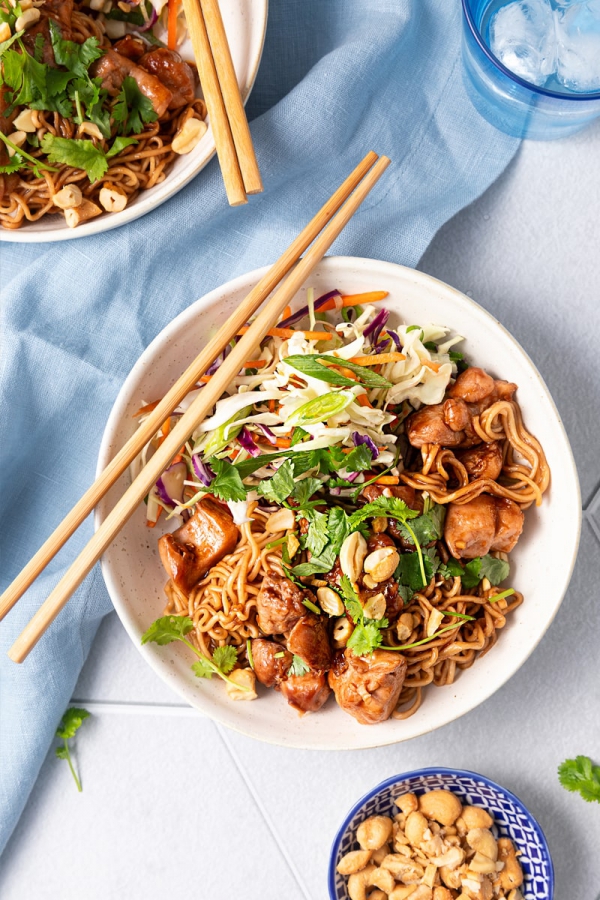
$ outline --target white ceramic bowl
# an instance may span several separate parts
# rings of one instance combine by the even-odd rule
[[[364,748],[399,742],[436,729],[473,709],[503,685],[527,659],[552,621],[568,585],[577,552],[581,518],[578,479],[568,440],[553,402],[536,368],[512,336],[489,314],[468,297],[427,275],[398,265],[366,259],[335,257],[324,260],[308,283],[318,295],[336,287],[346,294],[381,288],[390,292],[385,304],[404,323],[435,322],[447,325],[466,338],[464,349],[471,362],[519,385],[518,396],[527,426],[544,446],[552,472],[552,483],[541,507],[527,510],[524,533],[512,555],[511,583],[525,594],[525,602],[512,615],[496,646],[471,668],[461,673],[452,687],[428,688],[421,709],[406,721],[391,720],[376,726],[362,726],[338,708],[332,698],[319,713],[300,718],[276,691],[263,689],[258,701],[231,702],[217,679],[200,681],[190,672],[191,654],[179,645],[140,645],[140,636],[162,612],[165,603],[163,588],[166,578],[156,550],[160,529],[148,530],[143,509],[133,516],[103,558],[103,573],[112,601],[133,642],[153,669],[184,699],[210,717],[253,737],[288,746],[327,749]],[[198,352],[212,328],[221,324],[266,270],[261,269],[234,280],[197,301],[165,328],[140,357],[122,388],[109,419],[100,450],[98,469],[102,469],[134,430],[132,415],[141,404],[161,397]],[[130,481],[125,475],[98,507],[95,524],[100,524]],[[296,304],[304,303],[304,288]]]
[[[194,178],[207,164],[215,153],[215,144],[209,120],[207,131],[197,146],[188,154],[176,158],[170,172],[163,182],[148,190],[142,192],[122,212],[102,215],[75,228],[69,228],[60,214],[44,217],[38,222],[29,223],[14,231],[10,231],[0,228],[0,241],[22,242],[26,243],[51,242],[80,238],[110,230],[132,221],[146,214],[172,197]],[[220,6],[236,72],[243,99],[247,101],[255,80],[262,54],[267,22],[268,0],[220,0]],[[180,50],[184,58],[194,58],[189,39]]]

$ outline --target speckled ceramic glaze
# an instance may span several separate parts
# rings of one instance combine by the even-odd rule
[[[471,362],[519,385],[518,396],[527,426],[544,445],[552,472],[552,483],[541,507],[527,510],[524,533],[512,555],[510,584],[524,593],[525,602],[512,614],[495,647],[471,668],[461,673],[452,686],[427,688],[423,704],[414,716],[404,721],[391,719],[377,726],[361,726],[330,699],[321,712],[300,718],[276,691],[261,688],[258,701],[230,702],[220,682],[196,679],[190,669],[190,654],[180,645],[140,647],[140,637],[152,621],[162,614],[165,602],[163,588],[167,578],[158,558],[157,541],[164,529],[172,531],[176,524],[161,520],[154,530],[147,529],[143,507],[129,520],[103,558],[103,572],[113,603],[133,642],[160,677],[191,705],[230,727],[260,739],[289,746],[329,749],[365,748],[398,742],[433,730],[461,716],[483,702],[514,674],[537,645],[554,617],[569,581],[577,550],[580,526],[580,500],[578,482],[569,444],[555,407],[537,370],[513,337],[488,313],[469,298],[423,273],[393,264],[366,259],[334,257],[324,260],[298,295],[296,305],[304,304],[306,287],[314,286],[317,296],[336,287],[346,294],[375,289],[390,291],[386,303],[397,323],[444,323],[466,338],[463,348]],[[100,471],[136,428],[132,414],[143,404],[162,397],[207,340],[264,273],[263,268],[230,282],[190,306],[153,341],[131,371],[116,401],[105,430],[98,465]],[[130,482],[125,474],[97,507],[96,524],[101,522]]]
[[[141,193],[121,212],[97,217],[73,229],[67,226],[61,214],[46,216],[15,231],[0,230],[0,241],[23,242],[52,242],[79,238],[107,231],[139,218],[157,207],[172,197],[194,178],[207,164],[215,154],[215,144],[210,123],[207,118],[209,128],[199,143],[190,153],[177,157],[170,172],[163,182]],[[263,48],[267,20],[268,0],[220,0],[220,6],[233,60],[244,103],[249,96],[257,74]],[[180,49],[184,59],[193,59],[193,51],[188,39]],[[198,97],[203,93],[198,89]]]
[[[496,837],[509,837],[520,852],[519,860],[524,872],[524,883],[521,889],[525,900],[552,900],[554,893],[554,877],[552,861],[546,840],[540,825],[515,795],[483,776],[473,772],[443,768],[428,768],[396,776],[383,782],[358,801],[348,814],[333,843],[329,871],[329,892],[331,900],[348,900],[347,879],[336,872],[336,867],[341,857],[350,851],[360,848],[355,838],[356,831],[361,822],[373,815],[394,815],[399,811],[394,802],[401,794],[411,791],[419,795],[431,790],[444,789],[455,793],[464,804],[486,808],[496,821],[492,830]]]

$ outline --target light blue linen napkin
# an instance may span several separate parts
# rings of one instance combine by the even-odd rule
[[[461,84],[459,0],[272,0],[265,52],[248,112],[266,190],[243,207],[228,208],[216,160],[172,200],[144,218],[103,235],[60,244],[0,244],[1,319],[0,404],[0,588],[8,584],[92,481],[101,433],[119,387],[143,349],[172,318],[200,296],[233,277],[274,260],[369,149],[389,155],[393,164],[331,251],[415,265],[439,226],[479,194],[499,175],[515,151],[518,143],[494,130],[472,109]],[[96,568],[23,665],[11,664],[5,653],[89,536],[93,528],[89,520],[0,626],[0,851],[4,846],[27,799],[102,617],[112,608],[99,572]]]

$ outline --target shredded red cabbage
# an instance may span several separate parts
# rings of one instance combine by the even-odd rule
[[[209,487],[215,477],[212,468],[207,464],[202,461],[199,455],[192,455],[192,465],[195,473],[198,478],[205,487]]]
[[[387,334],[391,337],[394,342],[396,346],[396,350],[400,352],[402,351],[402,345],[398,333],[392,330],[387,329]]]
[[[288,328],[299,321],[309,313],[309,306],[305,306],[286,319],[279,323],[277,327],[284,328]],[[341,296],[339,290],[333,290],[323,295],[316,300],[314,304],[314,311],[316,312],[329,300],[336,296]]]
[[[181,502],[183,498],[184,480],[187,473],[187,467],[183,461],[170,466],[156,482],[156,491],[161,501],[170,507],[174,507]]]
[[[137,30],[140,32],[144,32],[150,30],[156,22],[158,18],[158,15],[156,11],[153,6],[149,20],[143,26],[139,26]]]
[[[377,354],[385,352],[388,352],[390,343],[392,339],[387,337],[377,343],[374,348],[374,352]]]
[[[377,342],[380,334],[388,319],[390,314],[388,310],[382,309],[365,329],[363,333],[365,337],[372,335],[371,342],[374,346]]]
[[[352,437],[353,441],[356,447],[361,444],[366,444],[370,451],[374,461],[379,455],[379,451],[377,447],[371,438],[367,435],[361,434],[358,432],[353,432]]]
[[[231,351],[232,349],[231,344],[227,344],[222,354],[220,354],[207,370],[206,373],[208,376],[214,374]]]
[[[261,452],[255,441],[253,436],[249,429],[244,425],[242,429],[238,435],[237,440],[241,446],[254,457],[259,456]]]
[[[265,437],[272,445],[276,445],[277,438],[273,432],[266,426],[260,423],[256,423],[257,427],[262,431]]]

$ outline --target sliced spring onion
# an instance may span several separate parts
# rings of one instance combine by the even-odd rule
[[[330,392],[307,402],[295,410],[287,419],[286,423],[289,427],[310,425],[325,421],[332,417],[341,413],[355,398],[354,394],[348,391],[341,391],[337,392]]]

